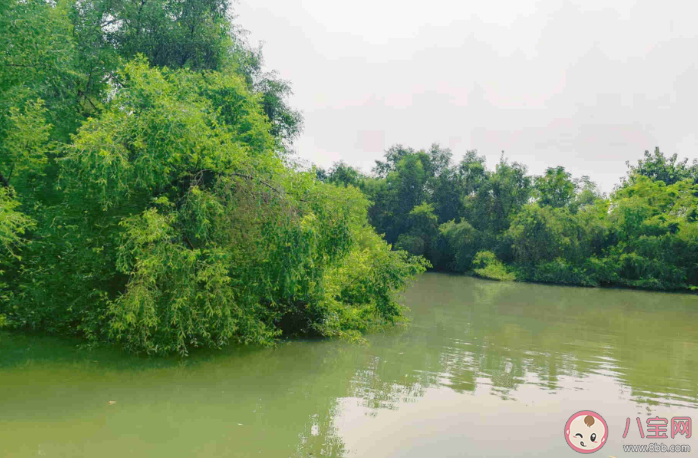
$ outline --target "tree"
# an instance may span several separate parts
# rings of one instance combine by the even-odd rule
[[[396,244],[396,248],[404,250],[414,255],[421,256],[425,256],[429,259],[433,259],[433,252],[435,248],[436,238],[438,234],[438,220],[434,212],[433,206],[425,202],[420,205],[414,207],[409,214],[407,223],[411,229],[406,233],[400,234]]]
[[[679,161],[677,154],[667,157],[657,146],[653,152],[645,151],[644,158],[639,160],[636,166],[631,165],[628,160],[626,163],[629,169],[628,176],[624,181],[623,186],[632,185],[639,176],[644,176],[654,181],[663,181],[667,186],[686,179],[698,180],[698,163],[694,160],[692,165],[688,166],[688,158]]]
[[[140,54],[144,55],[152,65],[160,67],[218,70],[224,66],[228,58],[227,51],[231,44],[229,36],[230,30],[228,11],[231,6],[229,0],[187,0],[176,2],[160,0],[136,1],[108,1],[98,0],[90,2],[81,2],[76,5],[76,11],[83,28],[91,27],[103,35],[105,45],[114,47],[120,55],[129,60]]]
[[[363,185],[363,181],[365,178],[361,171],[341,161],[332,166],[327,174],[327,182],[334,184],[345,186],[345,187],[350,185],[360,189]]]
[[[483,156],[478,156],[475,150],[467,151],[457,168],[456,174],[458,181],[462,182],[462,193],[463,197],[473,196],[477,191],[486,181],[489,174],[486,167],[486,158]]]
[[[46,123],[45,118],[47,111],[42,100],[38,99],[27,103],[22,111],[15,107],[10,108],[8,119],[8,131],[3,142],[0,146],[0,184],[8,189],[18,187],[27,198],[31,193],[31,187],[36,178],[42,176],[48,161],[47,154],[51,125]]]
[[[11,188],[0,186],[0,275],[2,275],[2,264],[9,261],[8,257],[13,257],[17,256],[16,252],[24,243],[23,236],[27,230],[32,228],[34,223],[31,219],[16,209],[22,204],[11,197]]]
[[[440,254],[439,265],[456,272],[466,272],[470,270],[473,259],[482,246],[482,234],[466,221],[457,222],[451,221],[445,223],[439,226],[439,230],[443,245],[440,250]]]
[[[94,111],[92,99],[102,86],[90,84],[87,69],[81,61],[70,18],[71,2],[64,0],[49,2],[38,0],[10,0],[0,17],[0,35],[3,45],[0,55],[0,144],[10,130],[10,114],[13,109],[21,110],[29,101],[43,100],[47,109],[47,121],[54,126],[54,138],[68,140],[68,134],[74,132],[82,119]]]
[[[543,176],[535,177],[534,183],[534,187],[537,193],[538,201],[541,206],[548,205],[557,208],[565,207],[569,205],[575,196],[577,189],[577,185],[572,179],[570,173],[565,171],[564,167],[559,166],[554,168],[552,167],[548,168]]]
[[[598,202],[606,199],[605,194],[601,192],[596,184],[587,176],[582,176],[581,179],[575,180],[576,194],[573,200],[569,204],[569,208],[572,213],[576,213],[580,210],[597,204]]]
[[[690,178],[667,186],[663,180],[652,180],[642,174],[635,178],[634,183],[617,190],[611,198],[611,211],[609,216],[613,233],[616,243],[608,251],[608,260],[613,263],[618,276],[617,281],[632,286],[659,289],[672,289],[685,287],[687,283],[694,283],[697,277],[696,268],[696,247],[695,236],[698,230],[697,220],[698,214],[698,188]]]
[[[479,230],[487,231],[491,234],[499,234],[508,229],[511,217],[528,202],[532,188],[531,178],[526,175],[526,167],[518,163],[509,164],[503,157],[493,173],[486,174],[486,180],[481,181],[472,194],[465,198],[465,218]]]
[[[361,332],[399,322],[404,312],[395,295],[427,264],[403,251],[394,251],[367,225],[367,200],[358,189],[323,184],[312,174],[285,165],[278,131],[263,109],[263,95],[250,88],[243,73],[151,67],[141,55],[118,70],[111,93],[103,97],[97,114],[84,122],[70,141],[57,147],[59,202],[35,205],[36,222],[18,212],[21,203],[13,198],[13,182],[31,197],[33,177],[42,176],[47,161],[49,129],[41,100],[9,112],[13,129],[6,133],[0,165],[3,177],[0,189],[0,247],[13,256],[28,228],[31,241],[22,247],[22,267],[14,266],[10,281],[1,285],[0,316],[9,326],[87,337],[92,343],[115,342],[134,352],[187,354],[191,348],[202,346],[217,348],[231,342],[268,344],[281,334],[316,334],[358,338]]]
[[[410,224],[408,220],[410,212],[416,207],[425,202],[431,205],[438,222],[458,217],[461,206],[458,188],[454,186],[455,175],[451,167],[451,150],[441,148],[438,144],[432,144],[428,151],[406,148],[401,145],[395,145],[385,152],[385,161],[376,161],[376,166],[373,171],[378,181],[370,182],[365,180],[365,190],[374,203],[370,213],[371,220],[380,233],[385,233],[387,241],[394,243]]]
[[[407,232],[408,226],[408,216],[414,207],[421,204],[426,199],[426,183],[428,178],[425,164],[428,160],[428,156],[422,152],[402,153],[384,179],[377,182],[366,181],[366,191],[374,204],[369,214],[372,223],[379,233],[383,233],[389,243],[395,244],[400,234]],[[391,149],[386,155],[392,160],[395,150]]]
[[[405,156],[414,154],[416,152],[411,148],[406,148],[399,144],[391,147],[385,152],[385,161],[381,161],[375,160],[376,164],[373,171],[378,177],[385,178],[389,172],[395,170],[398,162]]]

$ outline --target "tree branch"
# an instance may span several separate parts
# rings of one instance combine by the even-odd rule
[[[251,175],[244,174],[238,173],[231,173],[232,176],[236,176],[244,178],[251,181],[256,179],[258,181],[277,193],[281,195],[284,194],[284,193],[273,186],[264,180],[260,179],[261,178],[256,178]]]
[[[245,179],[249,181],[255,181],[255,180],[259,182],[281,196],[285,195],[284,191],[277,188],[268,182],[262,179],[249,174],[233,172],[229,175],[240,177]],[[207,169],[202,169],[194,175],[194,184],[199,184],[202,177],[203,173],[208,172],[215,174],[221,173],[213,170]],[[308,202],[304,199],[301,199],[297,199],[301,202]]]

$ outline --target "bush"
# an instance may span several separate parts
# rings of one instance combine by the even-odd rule
[[[481,251],[476,254],[472,264],[475,272],[478,276],[494,280],[506,280],[510,281],[515,280],[515,275],[509,271],[503,263],[496,258],[495,254],[489,251]]]
[[[567,261],[561,258],[555,260],[537,265],[533,270],[533,277],[530,279],[537,282],[571,285],[588,286],[598,286],[598,282],[594,274],[583,268],[571,264]]]
[[[413,255],[418,256],[423,256],[425,253],[425,243],[421,236],[416,235],[406,234],[401,234],[398,239],[395,245],[397,250],[403,250]]]

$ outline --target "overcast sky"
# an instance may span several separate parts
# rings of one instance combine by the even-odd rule
[[[576,176],[588,175],[608,193],[626,171],[625,160],[637,161],[645,150],[659,146],[664,152],[694,159],[698,153],[698,1],[562,0],[492,0],[464,1],[354,0],[345,2],[322,0],[239,0],[236,22],[251,32],[251,42],[263,41],[266,66],[293,84],[292,105],[304,112],[305,131],[295,144],[299,156],[326,168],[339,159],[368,171],[388,147],[397,143],[424,149],[434,142],[451,148],[457,161],[471,148],[486,156],[490,167],[494,167],[503,150],[509,159],[527,164],[531,173],[541,174],[547,166],[563,165]]]

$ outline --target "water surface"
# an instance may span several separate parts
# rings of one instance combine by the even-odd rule
[[[621,445],[650,443],[689,444],[698,455],[697,437],[654,440],[640,438],[635,418],[691,416],[698,420],[698,296],[605,289],[590,289],[496,282],[432,273],[423,275],[405,295],[412,321],[409,327],[371,336],[367,347],[331,340],[286,342],[273,349],[231,348],[221,352],[197,352],[189,358],[133,358],[108,349],[89,351],[75,349],[76,341],[0,333],[0,457],[42,457],[332,457],[579,456],[564,442],[563,429],[568,417],[579,410],[594,410],[604,417],[609,427],[609,443],[594,456],[627,456]],[[627,418],[632,420],[627,439],[622,438]]]

